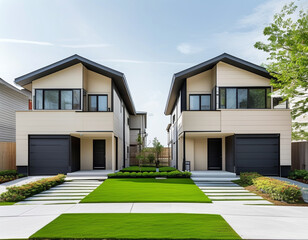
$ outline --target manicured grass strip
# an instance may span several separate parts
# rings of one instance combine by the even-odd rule
[[[15,204],[17,202],[0,202],[0,206],[4,206],[11,205]]]
[[[111,214],[63,214],[31,236],[30,239],[107,239],[241,239],[239,236],[220,215],[204,214],[138,214],[128,213],[124,214],[115,213]]]
[[[156,167],[147,167],[149,166],[143,167],[135,166],[131,166],[129,167],[124,168],[120,171],[123,172],[141,172],[139,171],[144,172],[156,172]],[[173,171],[178,170],[172,167],[159,167],[159,172],[166,172]]]
[[[122,178],[120,179],[108,179],[102,184],[82,200],[81,203],[117,202],[197,202],[210,203],[211,201],[194,183],[191,179],[166,179],[144,178],[140,179],[128,178]]]

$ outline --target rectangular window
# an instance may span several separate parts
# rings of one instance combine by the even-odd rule
[[[271,88],[267,87],[240,87],[236,88],[232,87],[225,87],[219,89],[220,107],[222,109],[265,109],[271,109],[271,98],[270,96]]]
[[[89,95],[89,111],[107,111],[108,109],[108,100],[107,95]]]
[[[49,110],[58,110],[59,108],[59,91],[57,90],[44,90],[44,109]]]
[[[81,96],[80,89],[73,90],[67,89],[38,89],[34,92],[36,92],[35,101],[35,109],[40,110],[80,110],[81,108],[81,103],[80,105],[81,100],[80,98]]]
[[[193,94],[189,96],[190,106],[190,110],[194,111],[198,111],[211,110],[211,95],[209,94]]]
[[[35,109],[41,110],[42,108],[43,110],[43,90],[36,90],[35,93]]]

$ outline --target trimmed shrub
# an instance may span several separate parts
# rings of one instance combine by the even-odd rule
[[[255,179],[261,177],[262,177],[262,175],[256,172],[244,172],[240,173],[240,179],[243,184],[248,185],[253,185],[253,179]]]
[[[20,178],[24,177],[24,175],[20,174],[15,170],[3,170],[5,171],[0,171],[0,184],[3,183],[14,180]]]
[[[120,172],[108,174],[108,178],[153,178],[158,177],[177,178],[190,178],[191,174],[190,172],[183,172],[176,170],[177,171],[165,172]]]
[[[23,185],[22,186],[18,186],[8,187],[6,192],[2,193],[0,196],[0,201],[9,202],[15,202],[23,200],[26,198],[46,190],[50,189],[50,188],[63,183],[65,178],[65,175],[61,174],[57,175],[58,176],[43,179]]]
[[[123,169],[119,171],[124,172],[156,172],[156,167],[151,167],[145,166],[140,168],[139,166],[131,166],[129,167],[123,168]],[[162,172],[168,172],[175,171],[178,170],[172,167],[159,167],[159,171]]]
[[[282,201],[289,203],[295,203],[299,201],[301,199],[302,195],[300,188],[298,186],[291,184],[275,179],[267,177],[260,177],[252,180],[255,187],[265,193],[269,194],[272,199]]]
[[[288,178],[295,180],[300,179],[306,179],[304,178],[308,179],[308,171],[306,170],[293,170],[295,171],[291,171],[289,174]]]

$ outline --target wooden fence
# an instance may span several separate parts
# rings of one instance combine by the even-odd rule
[[[0,170],[7,170],[16,169],[16,143],[14,142],[0,142]]]
[[[293,142],[292,145],[292,158],[291,156],[292,162],[292,170],[297,169],[304,169],[308,170],[308,142]]]
[[[171,161],[170,157],[171,155],[170,148],[166,147],[162,149],[162,151],[159,158],[160,164],[162,166],[170,166],[170,161]],[[138,146],[130,146],[130,164],[131,166],[135,165],[139,165],[139,160],[135,157],[137,156],[139,151],[138,150]],[[146,161],[141,164],[146,165],[151,164],[147,161]],[[148,148],[150,151],[149,150],[147,154],[150,154],[152,149],[153,152],[153,148]]]

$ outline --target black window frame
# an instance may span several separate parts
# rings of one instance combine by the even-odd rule
[[[231,108],[234,109],[272,109],[271,99],[269,97],[268,99],[267,89],[271,90],[268,92],[271,93],[272,91],[271,87],[238,87],[234,86],[236,87],[219,87],[219,109],[228,109],[227,106],[227,92],[225,89],[225,108],[222,108],[221,105],[221,89],[235,88],[236,90],[236,108]],[[265,91],[265,107],[263,108],[250,108],[249,105],[249,89],[264,89]],[[247,89],[247,108],[239,108],[238,105],[238,89]],[[268,100],[270,101],[270,108],[267,108]]]
[[[53,88],[47,89],[41,89],[40,88],[36,89],[35,90],[35,104],[34,109],[37,110],[45,110],[49,111],[56,110],[65,110],[69,111],[74,110],[80,110],[82,109],[82,105],[81,92],[82,89],[77,88],[73,88],[65,89],[64,88],[58,89]],[[58,91],[58,108],[56,109],[45,109],[45,91],[50,91],[50,90],[54,91]],[[72,91],[72,109],[62,109],[61,106],[61,91]],[[80,107],[77,109],[75,109],[73,108],[74,104],[74,90],[79,90],[80,94],[79,95],[79,99]],[[36,100],[37,92],[39,90],[43,91],[42,92],[42,109],[37,109],[36,103],[37,99]]]
[[[110,112],[110,108],[108,106],[108,94],[88,94],[88,111],[91,112]],[[107,107],[106,109],[108,110],[104,111],[99,111],[98,108],[99,104],[98,99],[99,96],[106,96],[107,100]],[[90,111],[90,105],[89,107],[90,101],[90,97],[92,96],[96,96],[96,111]]]
[[[211,111],[212,109],[212,99],[211,94],[189,94],[189,111]],[[199,96],[199,109],[197,110],[191,110],[190,99],[191,96]],[[201,110],[201,96],[209,96],[210,102],[209,107],[210,105],[210,109]]]

